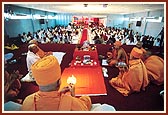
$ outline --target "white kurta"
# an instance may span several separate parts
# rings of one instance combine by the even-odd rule
[[[32,52],[28,51],[26,59],[27,64],[27,68],[30,73],[31,69],[31,65],[35,63],[36,61],[40,59],[40,57]]]

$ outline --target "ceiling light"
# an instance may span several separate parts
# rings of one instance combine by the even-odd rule
[[[84,4],[84,7],[87,7],[88,5],[89,4]]]
[[[103,4],[103,7],[106,8],[108,4]]]

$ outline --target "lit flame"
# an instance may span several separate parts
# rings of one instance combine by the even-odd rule
[[[69,84],[76,84],[76,79],[73,74],[72,76],[68,77],[67,82]]]

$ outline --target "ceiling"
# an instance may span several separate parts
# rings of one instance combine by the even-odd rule
[[[104,2],[106,3],[98,2],[86,2],[88,3],[80,2],[61,2],[63,3],[55,2],[46,2],[48,3],[42,2],[35,2],[29,3],[31,2],[25,3],[27,2],[23,3],[23,2],[18,4],[14,4],[23,7],[25,7],[29,8],[38,9],[51,12],[62,13],[68,13],[85,14],[93,14],[97,15],[118,14],[127,14],[141,12],[152,11],[157,10],[164,9],[165,5],[165,3],[163,2],[146,2],[148,3],[140,2]],[[85,7],[86,6],[88,7]]]

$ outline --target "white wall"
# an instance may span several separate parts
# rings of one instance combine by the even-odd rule
[[[155,37],[157,37],[161,30],[163,26],[163,23],[160,23],[148,22],[146,26],[146,30],[144,34],[147,35],[151,35]]]
[[[146,12],[136,13],[124,15],[124,18],[140,17],[142,17],[141,22],[142,20],[141,26],[139,27],[136,26],[136,21],[124,21],[123,24],[124,27],[128,28],[128,24],[131,24],[131,28],[129,28],[135,31],[133,32],[139,32],[141,36],[142,35],[149,35],[154,37],[158,37],[157,36],[160,32],[163,26],[164,26],[164,22],[163,21],[161,22],[147,22],[143,20],[144,18],[149,17],[165,17],[164,14],[164,10],[156,10],[158,11],[154,11]]]
[[[107,23],[106,21],[107,25],[108,26],[121,28],[123,27],[124,19],[124,15],[108,15],[107,18]]]

